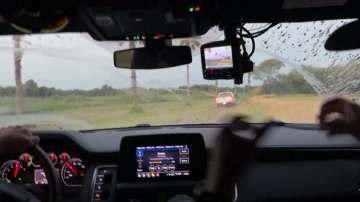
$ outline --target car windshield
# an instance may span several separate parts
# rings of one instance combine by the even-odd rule
[[[254,72],[244,75],[243,85],[234,86],[233,81],[215,81],[203,80],[199,48],[201,44],[224,39],[223,33],[216,27],[212,28],[204,36],[173,40],[174,45],[188,45],[192,48],[193,60],[191,64],[168,69],[152,70],[134,70],[116,69],[113,65],[113,51],[143,46],[142,42],[95,42],[87,33],[67,33],[57,34],[4,36],[0,37],[0,57],[2,61],[0,71],[0,126],[19,125],[43,129],[54,128],[75,130],[135,126],[141,124],[159,125],[174,124],[223,123],[226,117],[238,114],[247,115],[254,122],[262,122],[272,119],[292,123],[315,123],[319,107],[324,97],[337,95],[346,96],[356,101],[360,90],[360,79],[359,51],[331,52],[324,49],[324,42],[333,30],[353,20],[334,20],[300,23],[286,23],[278,24],[256,40],[256,50],[252,58],[255,64]],[[230,95],[234,93],[236,104],[218,106],[215,98],[219,95]],[[249,24],[245,26],[252,32],[265,28],[268,24]]]

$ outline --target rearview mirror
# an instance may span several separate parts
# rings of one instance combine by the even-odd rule
[[[191,49],[187,46],[158,46],[156,47],[149,47],[130,49],[118,51],[114,52],[114,63],[115,67],[121,68],[132,69],[155,69],[172,67],[191,63],[192,61]]]
[[[342,26],[332,33],[325,43],[325,47],[327,50],[338,51],[360,49],[360,37],[359,39],[360,33],[360,20],[355,21]]]

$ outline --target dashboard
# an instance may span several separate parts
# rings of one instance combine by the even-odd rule
[[[182,126],[146,127],[85,131],[34,131],[41,139],[40,145],[46,151],[56,167],[62,182],[62,197],[64,202],[90,202],[137,201],[141,202],[154,201],[176,201],[195,197],[194,193],[204,185],[206,163],[211,160],[216,134],[222,129],[222,125],[189,125]],[[257,158],[247,175],[235,185],[234,189],[228,191],[235,196],[233,201],[358,201],[360,197],[360,145],[358,141],[349,135],[338,136],[330,138],[320,131],[313,125],[287,125],[272,129],[269,133],[259,144]],[[46,189],[47,181],[35,159],[29,152],[12,156],[1,157],[0,177],[2,181],[20,184],[32,184]]]

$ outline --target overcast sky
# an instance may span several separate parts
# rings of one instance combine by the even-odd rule
[[[130,71],[113,68],[112,50],[128,48],[127,42],[122,43],[116,42],[99,43],[94,41],[88,36],[84,34],[57,34],[55,35],[41,35],[25,36],[22,45],[24,53],[22,74],[24,82],[30,79],[35,80],[39,85],[64,89],[90,89],[100,87],[105,84],[118,88],[126,88],[130,86]],[[328,66],[338,63],[343,63],[353,58],[359,57],[359,51],[339,53],[325,51],[323,47],[324,41],[331,32],[346,21],[331,21],[327,22],[284,24],[275,27],[266,34],[256,40],[256,52],[252,59],[257,64],[269,58],[275,57],[286,62],[286,72],[303,64],[318,66]],[[138,81],[138,86],[159,88],[166,87],[177,87],[186,84],[186,72],[185,65],[173,68],[158,70],[147,70],[137,71]],[[0,86],[14,86],[14,79],[13,42],[11,36],[1,36],[0,41]],[[192,84],[213,84],[213,81],[205,81],[202,76],[200,58],[198,54],[199,50],[195,50],[193,60],[190,66],[190,76]],[[214,40],[220,40],[222,35],[214,31],[203,38],[203,42]],[[220,85],[233,86],[232,81],[221,81]],[[251,24],[250,28],[257,27]]]

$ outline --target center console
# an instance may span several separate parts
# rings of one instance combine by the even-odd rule
[[[95,168],[92,184],[92,195],[93,201],[101,202],[114,201],[163,201],[159,199],[166,199],[178,194],[186,194],[191,195],[195,186],[200,185],[205,178],[206,155],[203,137],[199,134],[175,134],[163,135],[130,136],[122,138],[118,155],[117,165],[106,166],[102,166]]]

